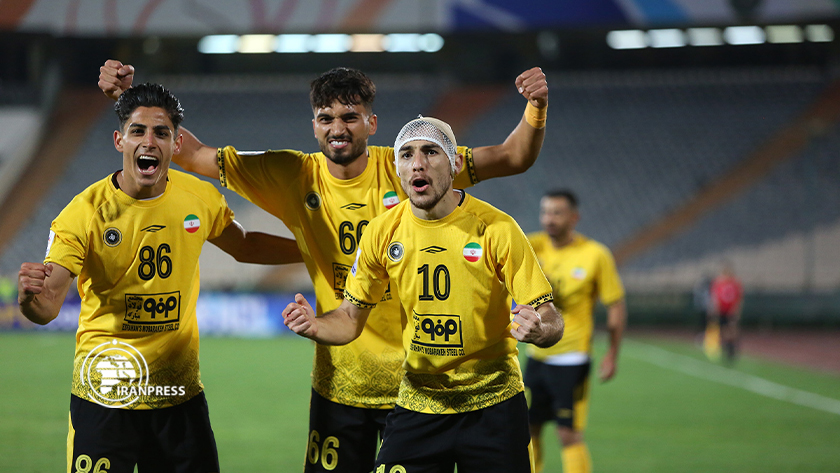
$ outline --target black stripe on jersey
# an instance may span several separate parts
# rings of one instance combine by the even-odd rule
[[[345,290],[344,293],[344,298],[354,305],[362,309],[372,309],[376,307],[376,304],[367,303],[357,298]]]
[[[221,186],[227,188],[226,176],[225,167],[224,152],[223,148],[217,148],[217,162],[219,170],[219,180]]]
[[[530,305],[530,306],[535,308],[545,303],[553,301],[553,294],[549,293],[535,299],[526,305]]]
[[[465,154],[465,163],[467,167],[470,177],[470,179],[473,185],[477,184],[479,181],[476,174],[472,148],[468,148]]]

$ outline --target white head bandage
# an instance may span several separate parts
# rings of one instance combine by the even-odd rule
[[[452,175],[454,176],[456,170],[457,144],[451,128],[446,122],[432,117],[424,117],[420,117],[409,122],[399,132],[394,145],[395,159],[395,165],[399,177],[399,168],[398,161],[400,153],[400,149],[405,143],[417,140],[422,140],[434,143],[441,147],[448,157],[450,162]]]

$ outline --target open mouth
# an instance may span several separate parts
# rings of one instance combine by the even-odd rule
[[[141,174],[146,175],[153,175],[157,169],[159,164],[159,159],[153,156],[142,155],[137,158],[137,165],[139,170]]]
[[[429,184],[427,180],[420,178],[411,180],[412,189],[417,193],[423,192],[429,188]]]

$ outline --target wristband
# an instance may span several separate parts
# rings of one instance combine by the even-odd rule
[[[533,104],[529,101],[526,107],[524,115],[526,122],[535,128],[540,129],[544,128],[546,123],[547,111],[547,106],[542,108],[538,108],[532,105]]]

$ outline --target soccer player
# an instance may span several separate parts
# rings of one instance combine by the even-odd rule
[[[725,262],[720,273],[713,281],[711,287],[711,303],[709,315],[709,325],[717,325],[719,329],[719,346],[722,346],[726,361],[732,363],[735,359],[737,353],[738,325],[742,309],[743,295],[743,288],[735,274],[730,263]]]
[[[236,221],[223,196],[210,184],[184,173],[169,169],[171,158],[183,143],[177,129],[184,116],[179,100],[159,84],[141,84],[122,93],[115,107],[120,126],[114,133],[114,145],[122,155],[122,169],[88,187],[71,201],[53,222],[44,263],[23,263],[19,272],[18,301],[22,313],[33,322],[45,325],[56,317],[73,280],[77,276],[82,305],[76,340],[68,441],[68,471],[133,473],[136,464],[141,472],[219,472],[218,456],[199,373],[199,337],[195,311],[199,288],[199,255],[206,240],[243,262],[272,263],[300,262],[301,256],[294,241],[265,234],[245,231]]]
[[[453,471],[456,464],[459,472],[530,472],[532,465],[524,388],[517,357],[517,339],[547,348],[562,337],[563,321],[551,303],[551,289],[524,234],[512,218],[486,203],[453,188],[453,180],[464,164],[450,127],[438,119],[421,117],[406,124],[396,138],[396,167],[408,200],[372,220],[362,238],[344,291],[345,299],[338,308],[318,318],[302,294],[282,312],[290,329],[321,344],[346,344],[360,335],[371,312],[389,288],[398,294],[404,316],[400,326],[406,355],[397,406],[387,420],[376,472]],[[520,302],[511,312],[511,297]]]
[[[600,377],[603,382],[611,379],[615,373],[619,348],[626,320],[626,310],[623,288],[611,252],[603,245],[574,231],[579,219],[577,197],[567,189],[546,193],[540,203],[540,221],[544,231],[529,235],[529,239],[545,273],[552,285],[555,305],[563,314],[566,325],[565,335],[559,344],[545,348],[529,347],[524,383],[530,394],[529,412],[531,431],[538,471],[542,470],[542,452],[540,436],[544,422],[555,421],[562,448],[563,473],[582,473],[592,471],[591,460],[583,435],[587,420],[593,327],[593,309],[597,297],[606,306],[610,345],[600,367]]]
[[[235,191],[282,220],[296,237],[315,288],[317,314],[323,314],[341,304],[346,279],[364,229],[373,218],[407,198],[394,168],[394,150],[390,147],[368,146],[368,138],[377,131],[377,118],[372,109],[376,91],[374,83],[359,70],[337,68],[324,73],[311,83],[312,127],[321,152],[307,153],[292,150],[240,153],[232,147],[214,148],[202,144],[185,130],[185,146],[173,159],[188,171],[220,179],[222,185]],[[316,345],[312,381],[309,440],[306,459],[306,472],[363,473],[371,472],[386,416],[396,403],[404,355],[399,327],[401,311],[393,290],[386,289],[362,336],[346,346]],[[538,67],[519,75],[514,83],[527,102],[525,113],[512,133],[500,145],[459,149],[465,160],[464,169],[455,179],[456,186],[463,189],[481,180],[523,172],[536,160],[543,142],[548,96],[546,77]],[[132,82],[133,67],[109,60],[101,69],[99,87],[113,98]]]

